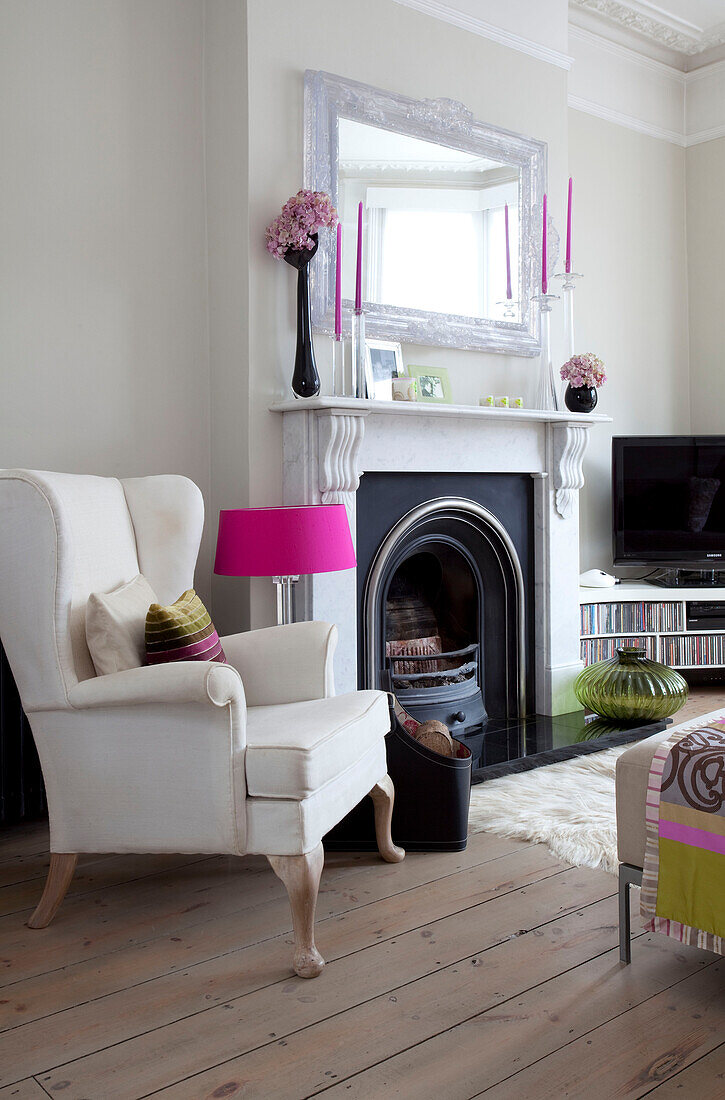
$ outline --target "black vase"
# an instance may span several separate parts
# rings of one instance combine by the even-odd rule
[[[320,381],[315,362],[312,342],[309,291],[309,264],[318,249],[318,238],[316,234],[311,236],[314,242],[313,248],[302,250],[288,250],[284,257],[285,261],[298,270],[297,298],[297,340],[295,362],[292,383],[292,388],[296,396],[303,398],[315,397],[320,392]]]
[[[598,400],[597,389],[593,387],[581,386],[583,387],[573,387],[569,384],[566,389],[564,397],[566,406],[570,411],[580,413],[590,413],[596,406]]]

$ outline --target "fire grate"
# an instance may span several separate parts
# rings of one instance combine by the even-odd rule
[[[474,643],[458,650],[437,653],[434,662],[430,658],[430,654],[387,654],[386,661],[390,674],[393,692],[401,701],[414,706],[428,703],[432,705],[467,698],[479,692],[479,643]],[[418,667],[422,671],[414,672],[408,670]]]

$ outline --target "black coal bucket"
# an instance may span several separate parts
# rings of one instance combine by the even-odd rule
[[[454,739],[455,756],[446,757],[417,742],[399,721],[391,703],[391,729],[386,738],[388,772],[396,789],[391,832],[394,842],[408,851],[462,851],[467,844],[472,758],[470,750],[462,743]],[[324,846],[330,850],[370,851],[376,849],[372,801],[367,797],[324,837]]]

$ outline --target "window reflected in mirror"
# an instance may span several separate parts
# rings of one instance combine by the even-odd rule
[[[520,322],[519,297],[519,218],[520,168],[454,148],[340,117],[338,161],[339,211],[346,243],[356,240],[358,203],[363,202],[365,271],[364,299],[369,303],[460,316]],[[348,246],[343,253],[343,294],[351,298],[355,274],[355,248]],[[509,207],[509,249],[513,303],[506,300],[507,288],[505,206]]]

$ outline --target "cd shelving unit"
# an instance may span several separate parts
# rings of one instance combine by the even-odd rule
[[[695,602],[722,602],[725,618],[725,588],[666,589],[639,581],[624,581],[615,587],[604,589],[580,588],[581,636],[581,658],[586,665],[614,656],[618,647],[638,645],[645,649],[647,656],[680,670],[712,669],[714,674],[718,669],[725,680],[725,629],[688,629],[688,604]]]

